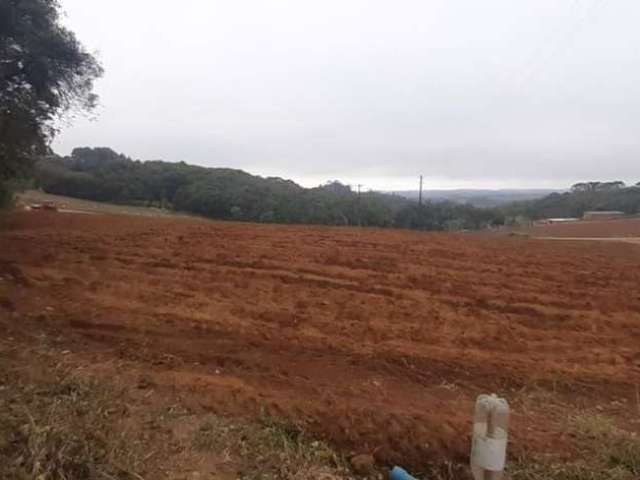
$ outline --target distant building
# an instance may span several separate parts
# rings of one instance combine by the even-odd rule
[[[580,219],[578,218],[568,217],[566,218],[548,218],[536,221],[535,223],[539,225],[565,223],[580,221]]]
[[[588,211],[584,213],[583,218],[585,220],[606,220],[622,218],[625,216],[625,213],[620,211]]]

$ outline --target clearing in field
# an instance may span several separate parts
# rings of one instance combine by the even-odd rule
[[[240,224],[183,219],[23,212],[4,216],[0,242],[0,333],[20,339],[20,331],[47,332],[69,351],[68,356],[98,375],[145,379],[153,384],[158,395],[169,391],[187,404],[220,415],[283,418],[347,453],[372,453],[382,465],[398,463],[421,470],[431,463],[467,463],[472,405],[478,393],[496,392],[512,403],[511,459],[532,458],[578,459],[587,455],[590,443],[579,432],[586,419],[604,419],[625,432],[640,433],[640,249],[637,245],[582,242],[551,242],[503,236],[428,234],[386,230]]]

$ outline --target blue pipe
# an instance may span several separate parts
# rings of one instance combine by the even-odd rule
[[[410,475],[407,471],[400,467],[396,466],[391,470],[390,475],[390,477],[389,475],[390,480],[417,480],[416,478]]]

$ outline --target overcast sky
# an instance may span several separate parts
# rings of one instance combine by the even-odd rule
[[[78,119],[58,137],[53,147],[63,155],[76,146],[109,146],[136,159],[157,159],[245,169],[254,174],[289,177],[309,187],[333,178],[378,189],[416,188],[418,174],[425,174],[427,187],[563,187],[581,179],[640,181],[640,3],[636,0],[290,0],[184,0],[177,2],[154,0],[62,0],[66,23],[90,51],[96,51],[107,72],[96,88],[102,100],[96,121]]]

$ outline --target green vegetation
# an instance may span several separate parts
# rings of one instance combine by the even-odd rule
[[[510,466],[509,470],[512,480],[634,480],[640,478],[640,439],[637,434],[620,429],[612,419],[598,413],[586,412],[580,412],[569,420],[569,427],[572,435],[581,446],[581,451],[585,454],[581,461],[560,463],[538,462],[522,459]]]
[[[36,156],[48,153],[48,144],[56,131],[55,124],[65,113],[91,110],[96,105],[97,97],[92,92],[94,80],[102,74],[102,69],[93,56],[87,52],[77,40],[72,32],[62,26],[59,20],[59,4],[57,0],[0,1],[0,203],[7,203],[11,192],[8,180],[28,177],[31,162]]]
[[[12,192],[8,185],[4,182],[0,182],[0,209],[9,206],[12,202],[13,197]]]
[[[502,222],[496,211],[448,202],[418,204],[402,197],[374,192],[355,193],[347,186],[335,181],[316,188],[306,189],[289,180],[254,176],[240,170],[221,168],[207,168],[178,163],[158,161],[135,161],[108,148],[76,148],[70,157],[50,157],[40,160],[36,166],[36,179],[45,192],[92,200],[134,205],[147,205],[187,212],[218,219],[276,223],[293,223],[390,227],[441,230],[474,229]]]
[[[628,214],[640,214],[640,183],[628,187],[621,180],[613,182],[599,182],[577,183],[572,187],[570,192],[562,193],[553,193],[541,199],[524,202],[516,202],[501,209],[506,218],[515,218],[519,216],[531,219],[562,217],[582,217],[585,211],[598,210],[610,210],[621,211]]]
[[[122,393],[93,381],[86,381],[75,378],[68,372],[56,371],[53,376],[55,382],[21,383],[9,381],[10,377],[3,379],[3,388],[0,394],[0,477],[19,479],[79,479],[100,478],[135,479],[142,457],[142,449],[132,448],[131,439],[114,427],[114,420],[127,414],[126,405],[119,399]]]
[[[575,184],[567,193],[554,193],[540,199],[514,203],[494,208],[478,208],[471,205],[446,201],[418,203],[400,196],[373,192],[355,193],[350,187],[335,181],[316,188],[306,189],[289,180],[255,176],[243,171],[224,168],[209,168],[159,161],[135,161],[108,148],[76,148],[69,157],[50,157],[40,160],[36,166],[37,182],[45,192],[91,200],[141,206],[152,206],[191,213],[217,219],[273,223],[292,223],[389,227],[425,230],[456,230],[475,229],[552,217],[581,217],[587,210],[619,210],[629,214],[640,214],[640,185],[626,186],[621,182],[596,182]]]
[[[506,224],[525,223],[535,219],[555,217],[581,217],[587,210],[619,210],[628,214],[640,214],[640,185],[626,186],[622,181],[578,183],[567,193],[554,193],[542,198],[493,208],[478,208],[469,204],[446,201],[418,203],[400,196],[369,191],[358,194],[336,180],[310,190],[282,178],[255,176],[240,170],[224,168],[208,168],[179,163],[133,160],[108,148],[76,148],[69,157],[49,156],[36,163],[36,181],[45,192],[90,200],[138,206],[149,206],[195,214],[216,219],[274,223],[291,223],[388,227],[428,230],[471,230]]]
[[[221,417],[210,415],[200,424],[193,437],[193,448],[203,453],[224,452],[247,459],[240,477],[247,479],[286,479],[319,478],[336,479],[335,473],[339,472],[343,476],[351,476],[348,461],[329,447],[326,443],[308,438],[301,429],[290,423],[270,417],[264,417],[256,424],[240,424]]]

